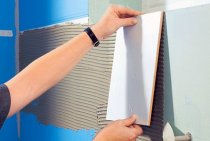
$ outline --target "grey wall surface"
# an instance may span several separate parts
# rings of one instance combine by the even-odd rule
[[[158,11],[167,10],[177,9],[189,7],[206,4],[210,3],[210,0],[99,0],[89,0],[89,13],[90,23],[96,23],[100,18],[101,17],[108,6],[110,4],[119,4],[128,7],[145,12],[145,13]]]
[[[78,129],[98,129],[97,114],[97,108],[99,105],[107,103],[107,99],[108,95],[110,79],[112,64],[114,47],[115,39],[115,35],[114,35],[101,42],[100,47],[92,49],[81,61],[74,69],[70,74],[65,77],[66,78],[53,88],[51,89],[43,96],[24,109],[24,112],[34,113],[42,123],[47,124],[52,124],[58,126],[77,130]],[[20,36],[20,69],[22,69],[32,61],[38,57],[46,53],[72,38],[78,34],[83,31],[86,26],[74,25],[67,25],[63,26],[56,26],[48,28],[29,31],[24,32]]]
[[[210,137],[210,131],[209,127],[210,123],[210,110],[209,106],[210,96],[210,86],[209,88],[210,80],[210,21],[210,5],[206,5],[204,6],[194,7],[190,8],[175,10],[166,12],[166,18],[167,34],[168,42],[165,46],[165,65],[166,63],[165,72],[165,120],[170,122],[175,130],[176,135],[188,132],[192,133],[193,139],[195,141],[208,141]]]
[[[184,8],[189,7],[200,5],[206,4],[210,3],[210,0],[141,0],[142,9],[140,9],[144,12],[151,12],[163,10],[168,10]]]
[[[142,9],[141,8],[141,0],[89,0],[89,15],[90,23],[93,24],[97,22],[102,16],[105,11],[110,4],[116,4],[125,6],[131,8],[138,10]]]

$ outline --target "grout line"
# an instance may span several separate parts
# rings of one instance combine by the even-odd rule
[[[15,59],[16,67],[16,75],[19,71],[19,0],[15,0],[15,27],[16,31],[15,42],[15,57],[16,61]],[[19,141],[20,139],[21,130],[20,119],[20,112],[19,112],[15,115],[17,115],[17,120],[18,136]]]

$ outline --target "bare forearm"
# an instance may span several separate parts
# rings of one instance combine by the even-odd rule
[[[13,114],[21,109],[26,105],[39,96],[62,79],[66,74],[70,72],[73,68],[90,49],[92,45],[92,42],[86,33],[82,33],[64,44],[50,52],[34,61],[22,71],[12,79],[6,83],[10,91],[11,95],[11,106],[9,116],[13,115]]]

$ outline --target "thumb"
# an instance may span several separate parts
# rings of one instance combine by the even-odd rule
[[[126,18],[120,19],[121,26],[131,26],[136,24],[137,23],[137,19],[134,17],[129,17],[131,18]]]
[[[128,118],[123,120],[123,124],[128,127],[129,126],[130,126],[135,123],[137,117],[135,116],[137,115],[132,115],[132,116]]]

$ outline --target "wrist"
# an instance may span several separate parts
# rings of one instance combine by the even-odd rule
[[[91,29],[99,41],[103,40],[104,39],[102,34],[101,31],[101,27],[97,24],[96,24],[92,26]]]

